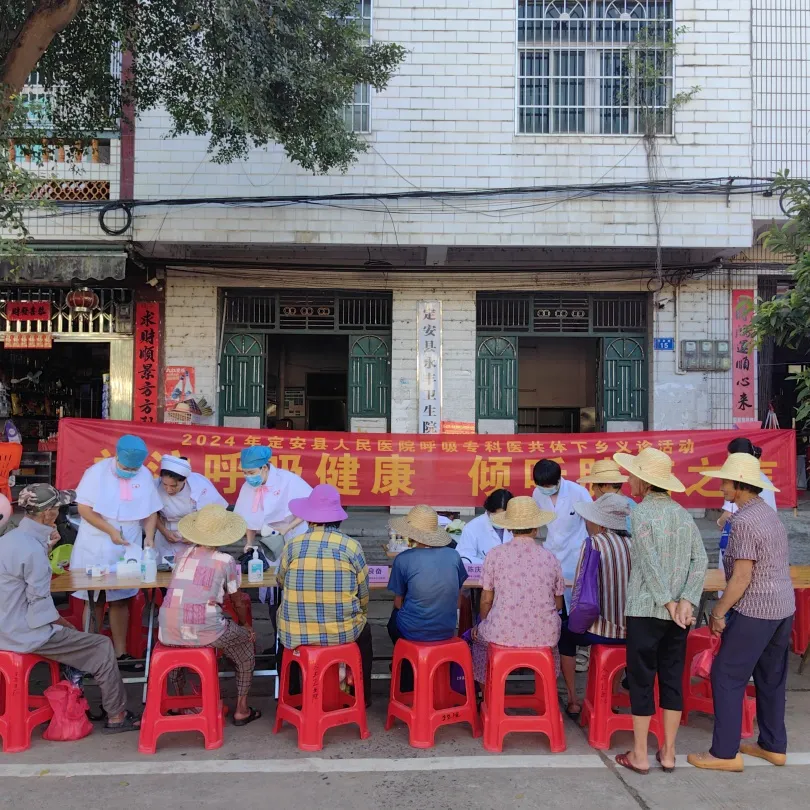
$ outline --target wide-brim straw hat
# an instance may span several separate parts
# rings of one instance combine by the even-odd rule
[[[642,449],[637,456],[625,453],[616,453],[613,457],[616,463],[622,468],[648,484],[673,492],[684,492],[686,488],[684,484],[672,474],[673,461],[668,454],[651,447]]]
[[[453,540],[444,529],[439,527],[438,515],[432,508],[426,505],[419,505],[412,508],[407,515],[391,519],[388,526],[398,535],[427,546],[436,547],[446,546]]]
[[[627,518],[630,512],[630,507],[626,498],[622,494],[610,493],[602,496],[595,501],[581,501],[574,504],[575,511],[586,520],[593,524],[616,531],[627,530]]]
[[[601,459],[594,463],[589,474],[578,479],[576,483],[583,484],[593,483],[600,484],[621,484],[628,481],[628,476],[622,474],[621,470],[614,460],[610,459]]]
[[[540,509],[531,496],[518,496],[512,498],[508,503],[505,511],[491,515],[491,521],[494,526],[512,531],[517,530],[535,529],[547,525],[556,519],[556,513]]]
[[[776,492],[781,491],[762,476],[760,462],[756,457],[747,453],[735,453],[729,455],[720,470],[714,471],[707,471],[702,474],[707,477],[743,483],[765,490]]]
[[[210,504],[197,511],[183,517],[178,524],[178,530],[184,538],[197,545],[212,547],[226,546],[237,542],[246,534],[247,524],[243,518],[220,505]]]

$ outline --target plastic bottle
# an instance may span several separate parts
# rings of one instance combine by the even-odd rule
[[[145,548],[143,554],[141,564],[141,578],[144,583],[152,583],[156,581],[157,577],[157,557],[154,548]]]
[[[259,557],[258,548],[254,547],[253,551],[253,555],[248,564],[248,581],[251,583],[263,582],[264,572],[263,561]]]

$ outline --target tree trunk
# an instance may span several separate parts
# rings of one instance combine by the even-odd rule
[[[11,96],[19,93],[54,37],[70,24],[80,9],[82,0],[40,0],[31,12],[15,38],[0,68],[0,85],[3,89],[3,103],[0,109],[0,126],[9,113]]]

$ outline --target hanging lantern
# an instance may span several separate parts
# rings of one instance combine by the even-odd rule
[[[92,312],[99,306],[99,299],[97,294],[89,288],[83,287],[71,291],[66,297],[66,302],[72,314],[82,317],[89,317]]]

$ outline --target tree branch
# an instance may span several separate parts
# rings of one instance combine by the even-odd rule
[[[78,13],[83,0],[39,0],[19,31],[6,56],[0,69],[0,83],[3,87],[4,101],[21,90],[30,74],[34,69],[55,36],[67,27]]]

